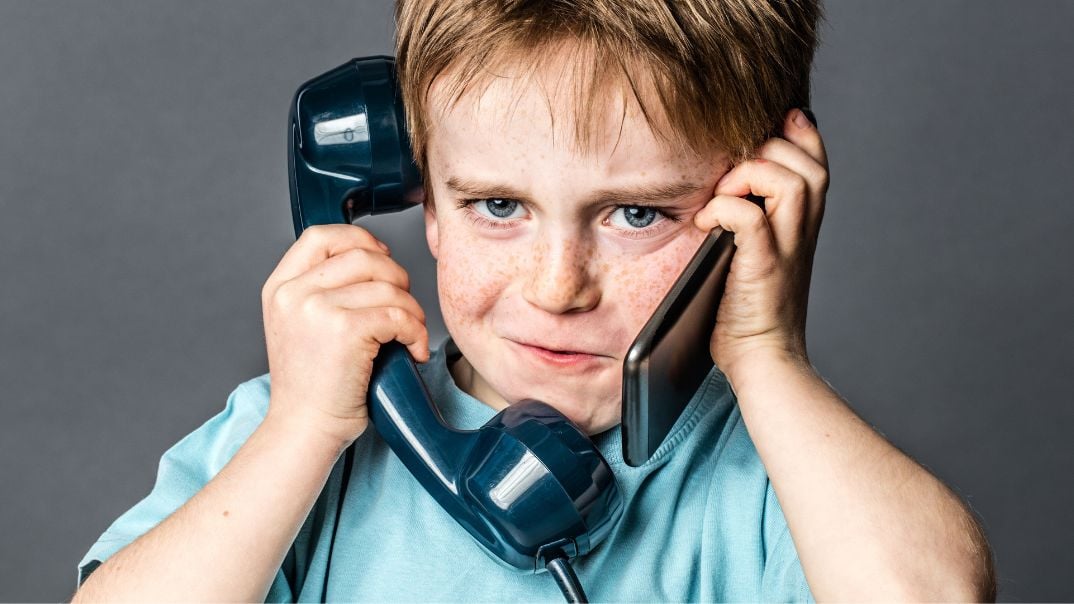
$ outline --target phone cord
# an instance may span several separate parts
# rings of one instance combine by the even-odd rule
[[[546,569],[555,580],[568,603],[589,603],[587,598],[578,579],[565,554],[560,553],[551,557],[546,564]]]
[[[336,512],[325,570],[323,587],[322,590],[321,602],[327,602],[328,578],[329,580],[332,559],[332,555],[342,512],[344,499],[347,489],[352,469],[354,457],[354,447],[352,443],[345,451],[342,477],[340,489],[337,500],[337,507]]]

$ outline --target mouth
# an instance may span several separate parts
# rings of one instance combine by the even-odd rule
[[[582,351],[566,350],[559,350],[548,348],[535,344],[529,344],[511,340],[507,341],[523,356],[545,364],[560,367],[586,367],[598,364],[609,357],[606,356]]]

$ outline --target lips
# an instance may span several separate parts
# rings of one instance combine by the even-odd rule
[[[608,356],[592,350],[588,347],[571,348],[570,346],[557,344],[533,342],[518,340],[510,340],[516,343],[531,348],[539,349],[546,352],[561,355],[577,355],[600,356]]]
[[[578,351],[569,351],[557,350],[529,344],[508,340],[517,354],[528,362],[537,364],[542,367],[551,367],[562,370],[598,370],[605,365],[604,361],[608,360],[607,356]]]

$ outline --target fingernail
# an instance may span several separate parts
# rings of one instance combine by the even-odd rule
[[[377,242],[379,246],[384,252],[389,253],[390,251],[389,247],[384,243],[378,240]]]
[[[812,125],[812,121],[807,117],[803,110],[797,109],[793,120],[796,125],[797,126],[802,129],[806,129]]]

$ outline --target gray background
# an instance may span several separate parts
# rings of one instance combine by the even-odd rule
[[[236,384],[266,371],[259,296],[261,285],[292,240],[285,170],[285,118],[290,95],[299,82],[356,55],[392,52],[393,23],[388,2],[60,2],[0,1],[0,411],[0,536],[0,600],[67,599],[74,587],[76,562],[111,521],[149,491],[161,452],[219,410]],[[809,318],[809,344],[813,362],[866,419],[964,496],[980,514],[996,552],[1002,600],[1074,600],[1074,455],[1072,275],[1074,79],[1074,2],[830,2],[815,73],[815,107],[831,158],[832,187],[817,257]],[[417,211],[371,223],[416,277],[418,298],[435,313],[435,290]]]

